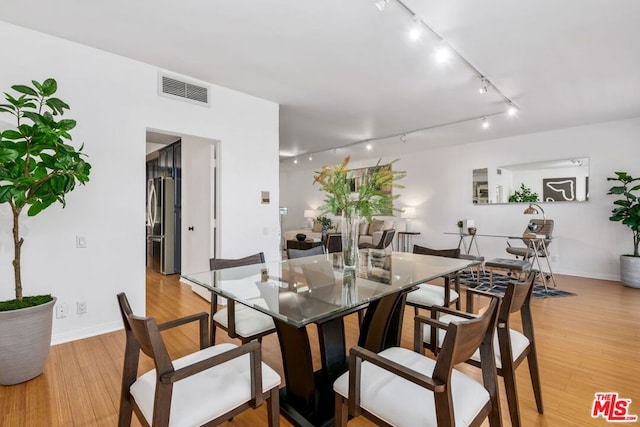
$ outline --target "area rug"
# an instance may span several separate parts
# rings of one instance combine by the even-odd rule
[[[468,287],[483,291],[486,291],[500,295],[504,295],[506,291],[509,282],[516,279],[505,275],[494,273],[493,278],[494,285],[491,289],[490,282],[490,273],[486,272],[478,274],[477,272],[472,273],[468,271],[464,271],[460,273],[461,283]],[[548,298],[572,296],[576,296],[577,294],[555,288],[551,283],[546,290],[543,284],[535,283],[532,298]]]

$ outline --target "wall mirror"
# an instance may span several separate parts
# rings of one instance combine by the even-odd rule
[[[491,204],[529,202],[550,202],[565,201],[580,202],[587,201],[589,197],[589,157],[577,157],[562,159],[482,168],[473,170],[473,204]]]

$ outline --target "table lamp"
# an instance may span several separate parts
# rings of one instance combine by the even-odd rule
[[[308,210],[304,210],[304,217],[308,219],[313,219],[317,217],[317,211],[315,210],[306,209]],[[311,221],[307,221],[307,226],[309,226],[309,222]],[[314,227],[313,226],[312,222],[310,228]]]
[[[522,212],[526,215],[536,215],[541,213],[543,217],[543,226],[545,225],[546,221],[546,217],[543,208],[539,205],[534,203],[530,203],[528,207]],[[533,227],[536,229],[531,229],[533,224],[530,223],[528,227],[530,231],[534,232],[537,231],[537,227]]]
[[[406,225],[406,231],[409,232],[409,224],[410,220],[416,218],[416,212],[414,207],[406,207],[402,210],[401,214],[401,218],[407,220]]]

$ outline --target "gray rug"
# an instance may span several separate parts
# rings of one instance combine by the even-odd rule
[[[508,283],[515,280],[514,278],[504,275],[494,273],[493,278],[494,286],[490,290],[490,272],[481,273],[480,276],[475,271],[473,277],[470,271],[465,271],[460,274],[461,283],[468,287],[483,291],[486,291],[500,295],[504,295],[506,291]],[[577,294],[555,288],[551,283],[546,291],[542,284],[535,283],[532,298],[548,298],[572,296],[576,296]]]

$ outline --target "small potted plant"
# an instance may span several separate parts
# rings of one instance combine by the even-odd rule
[[[328,232],[332,227],[332,220],[329,218],[323,215],[316,217],[316,221],[321,224],[322,228],[322,236],[325,237],[328,233]]]
[[[538,193],[532,192],[532,190],[523,183],[521,183],[520,190],[521,191],[515,190],[513,194],[509,197],[508,202],[514,203],[515,202],[535,202],[539,201]]]
[[[459,230],[459,234],[464,234],[463,226],[464,224],[462,220],[458,220],[456,224]]]
[[[53,96],[58,89],[55,79],[47,79],[43,82],[32,81],[32,85],[12,85],[15,94],[5,93],[5,103],[0,104],[0,112],[13,116],[15,127],[0,132],[0,202],[10,205],[12,215],[14,256],[13,260],[15,299],[0,303],[0,384],[8,385],[24,382],[40,374],[44,368],[50,347],[53,309],[55,298],[50,295],[23,296],[21,268],[21,250],[24,240],[20,233],[20,217],[25,210],[28,216],[35,216],[58,201],[65,206],[65,195],[78,185],[89,181],[90,165],[85,161],[82,147],[76,148],[66,142],[71,140],[70,132],[76,125],[76,120],[59,118],[69,107],[65,102]]]
[[[620,272],[621,282],[628,287],[640,288],[640,256],[639,252],[640,238],[640,195],[634,194],[640,191],[640,178],[635,178],[625,172],[615,172],[616,177],[608,177],[607,180],[616,182],[619,184],[610,188],[607,194],[621,196],[613,202],[616,207],[611,211],[612,215],[608,218],[612,221],[620,222],[628,227],[633,232],[633,254],[624,254],[620,256]]]

